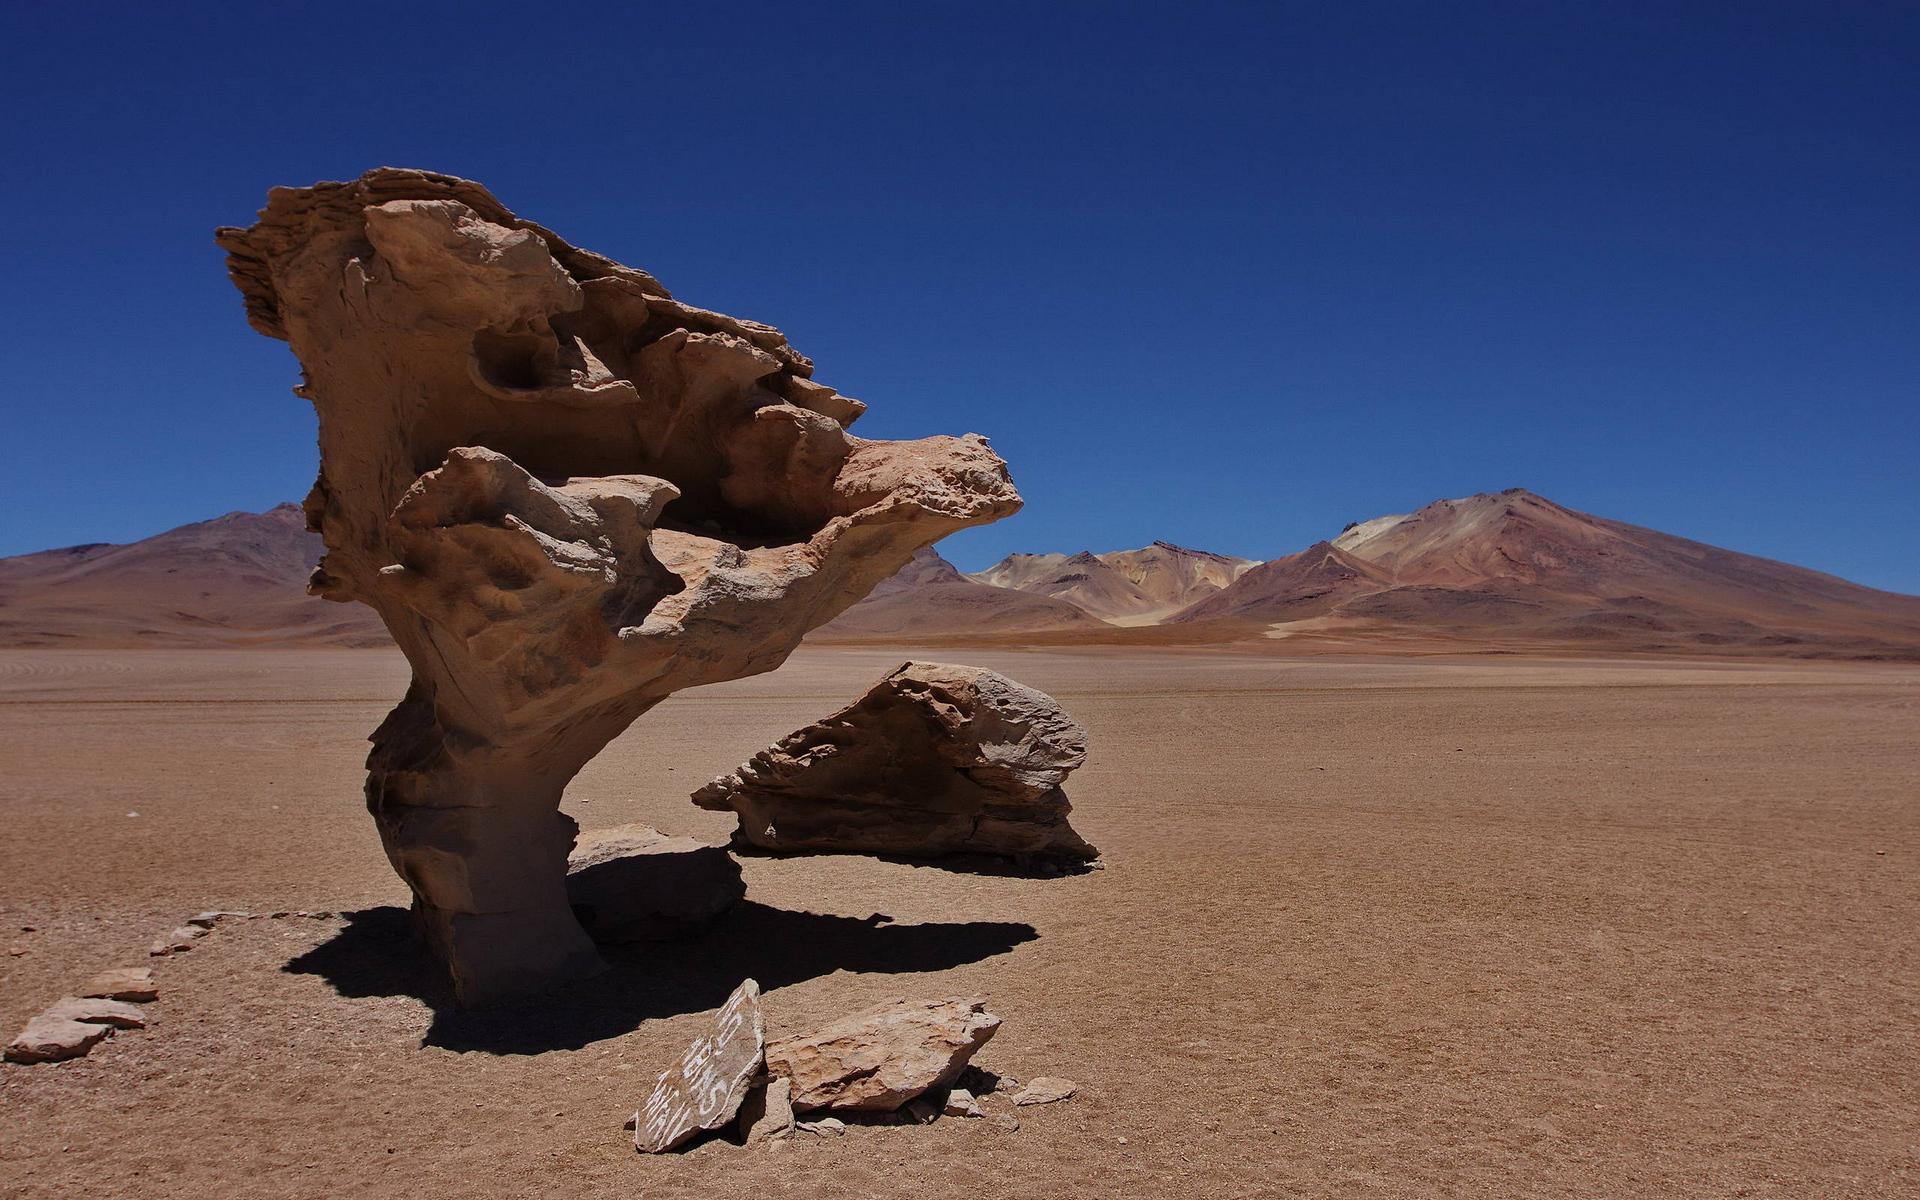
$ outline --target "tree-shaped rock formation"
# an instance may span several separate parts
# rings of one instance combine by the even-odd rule
[[[808,631],[832,618],[944,534],[1011,514],[1020,505],[1000,459],[976,436],[869,442],[845,432],[865,406],[811,380],[812,365],[774,328],[681,304],[656,281],[515,217],[480,185],[441,174],[380,168],[353,182],[273,189],[256,225],[217,233],[254,329],[292,345],[319,417],[321,472],[304,508],[328,549],[309,590],[375,607],[414,668],[410,691],[373,735],[366,797],[393,865],[414,891],[419,929],[448,965],[463,1003],[501,998],[600,970],[600,957],[568,908],[564,874],[577,826],[557,809],[565,785],[606,743],[674,690],[773,670]]]

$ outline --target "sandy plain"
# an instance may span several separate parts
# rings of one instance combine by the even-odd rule
[[[1902,665],[1519,659],[1321,660],[1203,651],[972,652],[964,657],[1050,691],[1091,730],[1093,756],[1070,783],[1078,828],[1106,852],[1108,870],[1059,880],[983,876],[849,857],[745,861],[750,903],[702,940],[622,956],[611,974],[545,1006],[458,1014],[400,932],[405,890],[390,873],[358,797],[365,736],[402,690],[405,669],[392,651],[6,652],[1,655],[0,1021],[9,1031],[99,968],[142,964],[152,935],[199,909],[327,910],[347,917],[239,921],[157,966],[160,1021],[68,1064],[0,1069],[0,1195],[46,1196],[1251,1197],[1903,1197],[1920,1194],[1920,1092],[1913,1023],[1920,1006],[1920,668]],[[1006,1023],[977,1061],[1023,1078],[1063,1074],[1083,1087],[1069,1103],[1018,1110],[1018,1130],[958,1118],[751,1149],[714,1139],[678,1156],[637,1157],[619,1128],[653,1079],[743,975],[762,982],[771,1033],[798,1032],[891,995],[980,994]],[[567,807],[587,828],[634,820],[719,840],[729,822],[686,803],[694,786],[853,695],[904,656],[881,650],[805,650],[779,673],[676,696],[611,746],[574,784]]]

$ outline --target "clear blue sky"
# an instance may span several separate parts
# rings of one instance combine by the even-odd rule
[[[857,431],[872,438],[982,431],[1011,463],[1028,509],[942,546],[967,569],[1014,550],[1122,549],[1157,538],[1261,558],[1290,553],[1359,519],[1516,484],[1572,506],[1899,590],[1920,593],[1920,103],[1920,5],[1835,2],[1393,2],[897,4],[359,4],[41,4],[12,8],[0,36],[6,113],[0,555],[92,540],[131,540],[186,521],[301,497],[314,474],[313,423],[287,349],[248,330],[210,230],[249,222],[269,186],[348,178],[373,165],[418,166],[483,180],[512,208],[583,245],[652,271],[685,300],[780,325],[831,385],[874,406]]]

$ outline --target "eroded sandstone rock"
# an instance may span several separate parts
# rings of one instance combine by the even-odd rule
[[[643,825],[629,824],[582,834],[570,856],[566,887],[575,915],[595,942],[622,943],[662,940],[684,936],[728,910],[744,897],[746,889],[739,866],[723,847],[664,834]]]
[[[917,856],[970,853],[1045,859],[1092,860],[1099,853],[1072,829],[1061,781],[1086,759],[1086,732],[1044,694],[984,668],[910,661],[884,678],[853,704],[790,735],[693,795],[695,805],[739,814],[736,842],[778,852],[853,852]]]
[[[971,1056],[989,1040],[1001,1022],[977,1000],[950,998],[930,1000],[896,1000],[832,1023],[815,1034],[778,1040],[765,1048],[768,1073],[792,1080],[791,1104],[796,1113],[820,1109],[885,1112],[896,1110],[930,1089],[952,1082],[966,1067]]]
[[[826,622],[947,532],[1005,517],[1020,505],[1000,461],[977,436],[872,442],[846,432],[864,407],[812,379],[813,366],[773,327],[688,306],[648,275],[576,247],[511,213],[480,185],[441,174],[381,168],[353,182],[273,189],[256,225],[217,234],[255,330],[290,342],[320,420],[321,472],[304,510],[329,549],[309,585],[314,594],[375,607],[414,668],[410,692],[374,734],[366,796],[393,865],[415,892],[417,925],[448,964],[462,1001],[494,1000],[603,969],[568,904],[564,873],[576,825],[557,810],[565,783],[613,737],[675,690],[772,670],[810,629]]]
[[[1011,1098],[1016,1106],[1028,1106],[1053,1103],[1070,1098],[1077,1093],[1078,1085],[1072,1081],[1056,1077],[1040,1077],[1031,1081]]]
[[[791,1103],[791,1081],[783,1077],[777,1077],[751,1091],[742,1105],[738,1118],[746,1143],[757,1143],[784,1136],[793,1131],[795,1119]]]
[[[159,996],[151,968],[117,968],[101,972],[93,977],[80,991],[79,996],[138,1002],[151,1002]]]
[[[944,1115],[968,1117],[981,1117],[985,1114],[976,1097],[964,1087],[956,1085],[950,1089],[941,1101],[941,1110]]]
[[[210,926],[182,925],[162,933],[151,943],[148,951],[150,956],[159,957],[187,951],[193,949],[194,943],[208,933]]]
[[[64,998],[48,1008],[42,1015],[49,1018],[110,1025],[119,1029],[141,1029],[146,1027],[149,1019],[146,1011],[137,1004],[106,998],[80,996]]]
[[[149,1023],[146,1012],[136,1005],[112,999],[80,996],[63,998],[32,1019],[21,1033],[5,1048],[6,1061],[27,1064],[56,1061],[83,1056],[117,1029],[142,1029]]]
[[[54,1016],[41,1015],[30,1020],[26,1027],[6,1048],[4,1056],[8,1062],[27,1064],[57,1061],[84,1056],[96,1045],[114,1034],[114,1028],[108,1024],[80,1021]]]

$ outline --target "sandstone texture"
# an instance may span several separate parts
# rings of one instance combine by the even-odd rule
[[[656,1154],[671,1149],[699,1131],[715,1129],[735,1118],[764,1062],[764,1019],[759,1006],[759,987],[751,978],[737,988],[716,1015],[709,1032],[694,1042],[676,1065],[662,1074],[634,1121],[636,1150]]]
[[[113,1034],[113,1027],[108,1024],[78,1021],[61,1017],[42,1015],[32,1019],[21,1033],[7,1046],[4,1056],[7,1062],[29,1064],[57,1061],[84,1056],[96,1045]]]
[[[1011,1098],[1016,1106],[1028,1106],[1058,1102],[1072,1097],[1077,1091],[1077,1083],[1059,1077],[1040,1077],[1031,1081]]]
[[[723,847],[661,833],[643,825],[631,824],[582,834],[568,860],[567,895],[576,917],[596,943],[625,943],[672,939],[692,932],[741,901],[746,891],[740,868]]]
[[[155,957],[163,957],[193,949],[194,943],[209,932],[209,926],[187,924],[174,928],[157,936],[149,948],[149,955]]]
[[[812,379],[813,367],[775,328],[683,304],[649,275],[584,250],[511,213],[478,183],[421,171],[378,169],[353,182],[273,189],[256,225],[217,234],[255,330],[290,343],[319,417],[321,473],[303,508],[328,549],[308,586],[314,594],[376,609],[414,669],[412,688],[373,736],[366,797],[394,867],[414,890],[416,921],[467,1003],[515,996],[604,968],[567,901],[566,862],[577,827],[557,809],[566,782],[613,737],[675,690],[772,670],[798,643],[946,533],[1005,517],[1020,505],[1002,463],[977,435],[883,443],[847,433],[865,406]]]
[[[984,1002],[962,998],[927,1000],[896,1000],[835,1022],[812,1035],[782,1039],[766,1046],[767,1072],[792,1081],[791,1107],[799,1113],[819,1109],[893,1112],[933,1088],[952,1082],[1000,1025],[1000,1019],[984,1011]]]
[[[948,1091],[942,1101],[941,1108],[942,1115],[969,1117],[980,1117],[985,1115],[977,1097],[964,1087],[956,1086]]]
[[[79,992],[79,996],[138,1002],[151,1002],[159,997],[151,968],[115,968],[96,974]]]
[[[148,1024],[147,1012],[136,1004],[112,999],[89,997],[67,997],[57,1002],[41,1015],[48,1018],[109,1025],[119,1029],[142,1029]]]
[[[915,856],[975,853],[1021,858],[1091,860],[1099,853],[1072,829],[1062,782],[1086,757],[1086,732],[1044,694],[984,668],[910,661],[881,680],[853,704],[788,736],[694,794],[695,805],[739,814],[735,842],[782,853],[847,852]]]
[[[141,1029],[148,1024],[147,1014],[138,1006],[113,999],[81,996],[63,998],[32,1019],[21,1033],[7,1046],[4,1057],[7,1061],[24,1064],[56,1061],[83,1056],[117,1029]]]
[[[795,1124],[794,1112],[791,1103],[792,1085],[789,1079],[778,1077],[752,1090],[742,1105],[738,1118],[745,1141],[755,1143],[787,1135],[792,1132]]]

